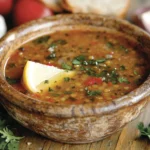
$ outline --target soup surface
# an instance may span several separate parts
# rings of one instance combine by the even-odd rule
[[[7,63],[6,70],[6,79],[14,88],[27,95],[34,98],[52,103],[80,104],[85,103],[108,101],[115,99],[127,94],[136,88],[144,81],[148,74],[149,66],[149,62],[142,52],[137,51],[136,45],[127,39],[122,36],[116,35],[109,33],[96,32],[84,31],[70,31],[66,32],[64,31],[42,37],[35,40],[27,43],[21,47],[17,49],[14,53],[9,59]],[[53,88],[49,87],[46,92],[33,93],[24,88],[21,81],[23,70],[25,65],[28,60],[37,62],[48,65],[53,66],[67,70],[73,70],[77,73],[72,77],[65,77],[62,82],[57,85]],[[44,84],[47,84],[46,80]]]

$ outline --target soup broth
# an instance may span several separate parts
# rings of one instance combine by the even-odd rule
[[[136,44],[121,36],[116,35],[109,33],[96,32],[84,31],[65,31],[63,32],[59,32],[49,35],[44,36],[36,39],[25,44],[21,47],[17,49],[14,53],[9,59],[7,63],[6,70],[6,78],[9,83],[16,89],[25,94],[36,99],[53,103],[78,104],[91,103],[95,103],[105,101],[111,101],[127,94],[136,88],[145,80],[148,75],[149,66],[149,62],[145,55],[137,50]],[[62,83],[57,85],[53,88],[49,87],[46,92],[33,93],[25,89],[21,81],[22,77],[23,70],[25,65],[28,60],[64,69],[65,70],[72,70],[77,73],[72,77],[65,77]]]

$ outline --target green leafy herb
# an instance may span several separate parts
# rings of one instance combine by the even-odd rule
[[[126,69],[124,65],[121,65],[120,67],[120,71],[121,69],[122,71]]]
[[[113,48],[114,45],[110,42],[107,42],[106,45],[108,48]]]
[[[69,77],[65,77],[64,80],[65,82],[69,82],[70,80],[70,78]]]
[[[20,79],[17,79],[6,77],[7,82],[10,84],[16,84],[20,82]]]
[[[66,42],[68,41],[64,40],[61,39],[54,42],[57,44],[64,45],[68,43]]]
[[[47,59],[52,59],[56,58],[56,54],[54,53],[52,53],[45,58]]]
[[[80,55],[76,57],[75,57],[72,62],[74,65],[79,65],[85,60],[85,56],[84,55]]]
[[[0,150],[18,150],[19,148],[19,141],[24,137],[21,137],[15,136],[13,132],[9,129],[7,129],[9,128],[5,126],[7,126],[6,120],[4,120],[0,119]]]
[[[71,70],[72,68],[72,66],[71,66],[66,63],[62,63],[62,68],[66,70]]]
[[[53,89],[49,87],[48,90],[49,92],[53,91]]]
[[[130,52],[129,51],[127,48],[122,45],[120,46],[120,50],[124,51],[126,53]]]
[[[138,75],[138,73],[135,69],[133,73],[135,74],[133,75]]]
[[[37,39],[33,41],[33,42],[37,44],[41,44],[47,42],[49,40],[50,36],[46,36],[38,38]]]
[[[77,65],[81,65],[81,61],[80,61],[76,59],[75,58],[72,62],[72,64]]]
[[[86,87],[85,89],[86,95],[91,96],[96,96],[101,95],[101,91],[97,90],[90,90]]]
[[[51,43],[49,47],[53,49],[54,49],[59,45],[63,45],[67,44],[67,41],[65,40],[63,40],[59,39],[61,40],[56,40]]]
[[[46,80],[45,79],[44,84],[48,84],[49,82],[50,81]]]
[[[130,83],[127,78],[123,77],[119,77],[118,79],[119,83]]]
[[[65,91],[64,94],[72,94],[72,91]]]
[[[144,136],[149,138],[150,140],[150,125],[149,125],[146,127],[145,128],[143,122],[140,122],[137,127],[138,128],[140,132],[140,136]]]

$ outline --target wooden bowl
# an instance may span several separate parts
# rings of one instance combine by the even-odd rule
[[[72,15],[60,15],[37,20],[23,25],[11,31],[1,40],[0,45],[0,94],[1,102],[11,116],[19,122],[24,126],[39,134],[54,140],[67,143],[87,143],[97,141],[117,131],[127,123],[137,117],[146,103],[147,99],[150,94],[150,75],[145,82],[136,89],[123,97],[106,102],[74,105],[52,104],[29,97],[19,92],[6,82],[5,77],[5,67],[8,59],[12,52],[26,42],[48,33],[53,33],[57,31],[70,30],[80,29],[83,30],[99,30],[108,32],[112,32],[115,34],[120,34],[125,37],[136,42],[137,46],[137,49],[141,50],[148,55],[150,59],[150,37],[147,33],[125,21],[111,17],[107,17],[103,16],[88,14],[74,14]]]

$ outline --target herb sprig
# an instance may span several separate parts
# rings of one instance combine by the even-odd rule
[[[140,122],[137,127],[138,128],[140,132],[140,136],[148,137],[150,140],[150,123],[146,128],[143,123],[144,122]]]
[[[19,144],[20,140],[24,137],[19,137],[15,135],[12,131],[12,126],[10,126],[11,122],[11,119],[7,116],[5,115],[4,117],[8,120],[2,119],[3,114],[4,113],[0,112],[0,116],[1,114],[0,119],[0,150],[18,150],[19,148]]]

